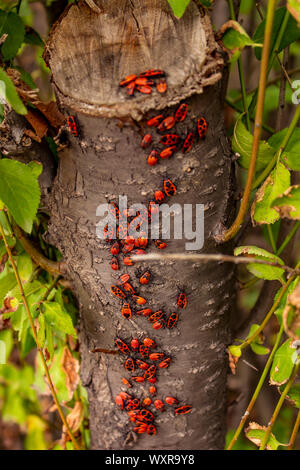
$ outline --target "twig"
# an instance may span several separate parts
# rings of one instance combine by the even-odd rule
[[[300,411],[299,409],[297,416],[292,433],[289,443],[287,450],[292,450],[294,446],[295,440],[299,430],[300,422]]]
[[[275,127],[277,133],[278,132],[282,129],[282,124],[283,116],[285,105],[286,83],[287,79],[286,78],[286,74],[282,73],[282,75],[280,81],[280,85],[279,96],[277,114],[276,119],[276,123]],[[289,52],[289,48],[288,47],[284,49],[284,52],[283,63],[286,64],[288,63]]]
[[[63,274],[65,270],[65,266],[66,266],[64,262],[58,262],[48,259],[35,248],[32,243],[25,235],[21,229],[17,225],[13,225],[13,229],[17,237],[23,246],[26,252],[30,255],[34,262],[48,272],[57,276]]]
[[[269,423],[266,430],[262,440],[261,445],[259,450],[264,450],[266,445],[267,445],[268,439],[271,432],[274,424],[280,411],[286,396],[293,383],[298,371],[300,364],[300,362],[294,366],[294,368],[293,372],[284,389],[282,393]]]
[[[90,351],[91,353],[95,353],[99,352],[107,354],[118,355],[120,353],[119,350],[110,350],[102,348],[95,348]]]
[[[168,260],[193,261],[202,262],[210,262],[214,261],[225,262],[230,262],[236,264],[244,264],[255,263],[260,264],[267,265],[280,268],[290,273],[291,274],[300,275],[300,269],[295,269],[286,265],[270,261],[265,260],[257,259],[253,257],[237,256],[226,255],[222,254],[194,254],[178,253],[158,254],[154,254],[139,255],[135,255],[131,256],[132,260],[137,261],[148,261],[157,260],[161,261]]]
[[[58,412],[74,446],[77,450],[81,450],[75,438],[63,413],[62,409],[58,400],[57,396],[50,374],[44,355],[39,345],[37,333],[27,300],[23,287],[22,282],[19,275],[18,270],[14,261],[11,250],[7,242],[6,236],[2,226],[0,223],[0,233],[3,239],[9,259],[15,275],[23,302],[28,318],[29,322],[31,326],[33,336],[41,359],[52,395],[57,408]]]
[[[291,240],[296,233],[300,226],[300,221],[297,221],[290,232],[289,233],[275,254],[278,256],[279,256]]]
[[[264,40],[261,62],[257,105],[255,119],[253,138],[251,157],[245,188],[239,211],[237,216],[231,227],[223,233],[223,235],[218,238],[220,242],[225,242],[233,238],[240,228],[242,224],[248,208],[248,205],[251,193],[251,189],[255,173],[256,163],[262,126],[263,113],[265,96],[267,73],[271,40],[272,30],[276,4],[276,0],[269,0],[268,4]]]
[[[227,450],[232,450],[248,418],[255,403],[260,392],[266,377],[273,361],[274,356],[277,349],[280,343],[283,333],[283,326],[282,324],[279,332],[278,332],[276,340],[272,350],[259,381],[253,395],[247,408],[232,439],[227,448]]]

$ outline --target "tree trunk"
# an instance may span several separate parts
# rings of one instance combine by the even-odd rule
[[[129,204],[140,202],[147,204],[166,176],[176,183],[177,193],[172,202],[180,204],[205,204],[205,242],[202,252],[219,252],[213,237],[220,226],[227,223],[233,208],[230,150],[223,129],[223,92],[226,79],[223,75],[223,61],[213,35],[209,19],[193,1],[180,21],[175,19],[166,0],[102,1],[103,11],[97,15],[85,3],[69,7],[53,28],[46,49],[46,57],[53,74],[53,81],[61,109],[66,114],[75,114],[80,128],[80,138],[70,136],[70,146],[60,154],[60,165],[52,193],[52,215],[49,229],[51,241],[62,251],[79,298],[81,317],[82,380],[89,393],[91,420],[92,444],[93,449],[120,449],[126,447],[137,449],[222,449],[224,445],[225,425],[225,397],[227,366],[226,347],[230,340],[228,323],[233,287],[233,267],[228,264],[201,264],[186,262],[139,263],[131,268],[120,263],[120,271],[111,271],[109,245],[96,237],[96,209],[99,204],[118,200],[118,195],[127,195]],[[116,335],[128,341],[132,338],[154,337],[160,349],[172,358],[170,367],[159,371],[157,386],[157,398],[173,395],[194,408],[190,414],[175,417],[169,406],[165,413],[156,412],[157,435],[134,435],[126,412],[119,410],[113,399],[124,387],[120,379],[129,376],[123,367],[123,357],[89,352],[95,347],[113,349]],[[146,152],[140,146],[146,120],[159,112],[171,116],[183,100],[189,107],[187,118],[178,127],[182,135],[195,126],[195,118],[205,116],[209,126],[206,140],[195,144],[190,152],[184,155],[179,153],[151,168],[146,163]],[[128,321],[121,316],[121,302],[111,294],[110,288],[125,271],[129,273],[137,293],[147,299],[147,307],[168,312],[176,311],[178,289],[185,289],[188,301],[187,308],[181,312],[177,328],[155,331],[145,317],[135,315]],[[130,99],[118,85],[121,78],[131,73],[143,71],[150,68],[161,68],[167,73],[168,92],[163,94],[140,95]],[[147,286],[139,286],[137,275],[140,267],[151,270],[154,280]],[[167,242],[166,252],[185,252],[185,240],[171,240]],[[134,385],[129,392],[142,399],[148,395],[148,383]],[[148,252],[158,251],[151,242]]]

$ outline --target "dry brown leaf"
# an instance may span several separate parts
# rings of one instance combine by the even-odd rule
[[[237,363],[239,359],[239,357],[235,356],[233,356],[229,350],[227,350],[229,357],[229,366],[233,375],[235,375],[237,366]]]
[[[84,411],[82,403],[79,401],[77,401],[74,407],[71,412],[70,412],[66,418],[68,424],[71,430],[74,434],[79,430],[83,420],[84,416]],[[67,430],[65,426],[63,426],[61,439],[60,440],[60,444],[64,449],[66,445],[66,442],[71,439],[70,438],[67,432]]]
[[[41,142],[41,139],[45,136],[46,136],[48,128],[48,125],[44,118],[38,113],[34,110],[29,110],[28,108],[28,113],[24,116],[29,123],[33,128],[35,132],[35,139],[31,134],[30,137],[39,142]],[[26,131],[24,132],[28,135]]]
[[[300,338],[299,334],[297,334],[297,329],[299,333],[300,325],[300,282],[293,291],[287,298],[287,303],[283,312],[283,323],[285,331],[289,337],[295,340],[299,340]]]
[[[66,386],[69,392],[69,399],[73,398],[73,394],[77,387],[79,383],[80,378],[79,377],[79,361],[73,357],[68,347],[65,347],[62,355],[61,362],[61,366],[66,375]]]

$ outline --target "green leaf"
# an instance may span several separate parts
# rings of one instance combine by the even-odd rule
[[[282,385],[286,383],[290,377],[294,367],[295,363],[295,349],[292,345],[293,341],[292,339],[288,339],[285,343],[282,344],[275,354],[272,365],[270,373],[270,385]]]
[[[250,346],[253,352],[258,355],[265,355],[269,353],[270,351],[270,349],[266,347],[261,345],[254,342],[250,344]]]
[[[257,277],[268,280],[278,280],[282,281],[284,273],[284,270],[278,267],[260,264],[254,263],[250,263],[246,265],[246,266],[249,271]],[[254,259],[255,258],[272,262],[279,264],[284,264],[280,258],[273,254],[261,248],[254,246],[239,246],[234,251],[234,255],[237,256],[241,255],[244,256],[250,256],[254,255]]]
[[[286,396],[286,399],[294,406],[299,409],[300,409],[300,383],[296,383],[294,384],[293,384],[288,393]],[[282,393],[285,387],[283,386],[282,385],[279,389],[281,393]]]
[[[2,307],[5,296],[7,295],[9,291],[13,289],[16,285],[17,284],[15,276],[13,273],[9,273],[5,275],[5,276],[1,278],[0,285],[0,307]]]
[[[287,8],[292,16],[294,17],[298,24],[299,27],[300,21],[300,4],[299,0],[287,0]]]
[[[44,43],[41,37],[38,32],[31,27],[27,26],[26,29],[24,40],[25,43],[27,44],[34,45],[42,47],[44,47]]]
[[[56,329],[65,333],[76,337],[76,334],[70,315],[63,310],[59,303],[55,302],[51,302],[46,301],[43,304],[45,320],[49,325]]]
[[[27,432],[25,438],[25,450],[47,450],[48,448],[45,440],[44,433],[47,427],[45,423],[41,418],[36,415],[29,415],[27,418]]]
[[[300,38],[300,30],[297,26],[297,23],[294,18],[290,15],[283,37],[279,46],[278,51],[279,52]],[[271,42],[270,51],[272,52],[274,48],[277,37],[286,11],[286,7],[281,7],[275,11],[274,22],[272,30]],[[264,39],[265,19],[260,23],[253,36],[253,41],[259,43],[263,43]],[[255,49],[255,54],[258,60],[262,59],[261,58],[262,49]]]
[[[289,170],[287,170],[283,164],[279,162],[260,188],[257,191],[251,210],[251,216],[253,224],[272,224],[277,221],[280,217],[277,211],[271,208],[273,201],[289,187],[291,179]]]
[[[273,201],[272,206],[279,214],[280,218],[286,218],[294,220],[300,220],[300,185],[295,185],[289,187],[282,195],[278,197]]]
[[[299,156],[300,152],[300,128],[296,127],[293,132],[285,149],[281,158],[281,161],[289,168],[294,171],[300,171],[300,160]],[[288,131],[288,128],[285,128],[277,133],[273,134],[269,140],[268,139],[268,144],[272,147],[277,151],[280,147],[283,139]]]
[[[190,2],[190,0],[168,0],[168,2],[174,14],[177,18],[181,18],[183,15],[187,7]]]
[[[0,67],[0,101],[3,102],[3,100],[9,103],[14,110],[19,114],[23,115],[27,114],[27,110],[17,93],[16,89],[12,81],[5,71]]]
[[[43,348],[45,344],[46,333],[45,328],[45,318],[43,314],[40,314],[38,318],[38,322],[39,326],[37,335],[40,348]]]
[[[263,339],[261,335],[258,335],[255,339],[255,340],[250,343],[250,346],[254,353],[260,355],[264,355],[269,353],[269,349],[267,347],[263,346]],[[260,326],[257,324],[252,324],[250,328],[249,334],[248,334],[246,339],[250,338],[259,328]]]
[[[237,60],[245,46],[251,46],[258,46],[249,36],[241,25],[236,21],[230,20],[223,25],[220,30],[220,34],[222,35],[222,41],[225,47],[232,53],[231,62]]]
[[[37,179],[33,174],[31,168],[23,163],[14,160],[6,159],[2,159],[0,162],[0,198],[8,208],[16,222],[22,229],[28,233],[31,232],[34,218],[37,212],[40,200],[40,189]]]
[[[4,342],[5,346],[5,348],[6,362],[7,362],[12,351],[14,344],[13,333],[12,329],[7,329],[0,331],[0,341]],[[0,358],[0,365],[1,363],[1,356]]]
[[[25,31],[24,24],[20,16],[13,12],[7,12],[0,9],[0,37],[4,34],[9,34],[5,41],[1,47],[1,51],[4,61],[12,59],[15,57],[24,39]]]
[[[283,295],[274,313],[277,317],[279,323],[281,326],[282,320],[282,315],[284,310],[287,303],[287,299],[288,295],[290,295],[297,285],[298,283],[298,279],[296,278],[289,286],[288,288]],[[274,302],[276,302],[283,288],[280,288],[277,292],[274,298]]]
[[[236,357],[240,357],[242,353],[241,350],[240,346],[234,345],[229,346],[229,350],[232,355],[232,356]]]
[[[250,424],[249,422],[249,426],[245,431],[246,437],[252,442],[259,447],[260,447],[266,432],[266,428],[257,424],[258,423],[251,422]],[[274,435],[274,434],[270,433],[266,445],[266,449],[269,450],[277,450],[279,446],[285,445],[278,441]]]
[[[27,165],[31,170],[34,177],[37,178],[39,177],[43,170],[43,165],[39,162],[32,160],[32,161],[27,164]]]
[[[22,281],[29,281],[32,275],[33,271],[33,266],[31,258],[25,251],[18,256],[17,261],[17,267],[20,277]]]
[[[241,156],[238,160],[239,165],[246,169],[250,168],[249,167],[251,157],[252,149],[253,136],[246,128],[242,121],[243,114],[241,115],[235,124],[232,143],[232,147],[234,151],[238,153]],[[256,171],[259,172],[267,166],[274,156],[276,152],[273,148],[269,146],[267,142],[263,141],[260,141],[257,157],[256,166]]]

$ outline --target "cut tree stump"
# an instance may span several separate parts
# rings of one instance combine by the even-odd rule
[[[96,3],[102,12],[96,14],[85,2],[70,6],[53,27],[44,54],[53,75],[53,83],[61,110],[66,115],[76,115],[81,137],[70,136],[70,146],[60,153],[59,169],[52,192],[52,212],[49,230],[51,240],[62,252],[79,299],[81,316],[80,329],[82,363],[81,376],[89,394],[91,419],[92,449],[223,449],[225,433],[225,396],[228,361],[226,348],[230,340],[229,314],[234,288],[234,268],[229,264],[202,264],[172,261],[149,263],[143,262],[127,268],[120,260],[120,271],[111,271],[109,246],[96,237],[96,209],[99,204],[118,200],[118,195],[127,195],[129,204],[141,202],[147,204],[166,176],[176,183],[177,194],[167,202],[181,204],[205,204],[205,243],[201,253],[221,252],[214,240],[214,235],[222,225],[226,225],[233,212],[233,180],[230,150],[223,126],[223,98],[226,81],[226,70],[220,49],[214,38],[209,18],[195,2],[191,2],[182,19],[175,19],[166,0],[111,0]],[[164,413],[156,412],[157,435],[153,436],[134,434],[126,412],[119,410],[113,400],[123,387],[121,377],[129,377],[123,366],[124,357],[90,352],[95,347],[113,349],[116,335],[124,339],[150,337],[156,340],[158,348],[172,357],[171,367],[160,371],[157,384],[157,398],[173,395],[194,408],[190,414],[175,417],[169,406]],[[183,101],[189,105],[188,117],[178,127],[183,134],[194,127],[198,117],[205,116],[209,126],[206,140],[196,142],[188,154],[179,153],[151,168],[146,162],[147,153],[139,144],[146,129],[146,120],[157,114],[172,115]],[[147,299],[146,306],[156,311],[160,308],[169,313],[176,311],[178,289],[185,289],[189,305],[180,314],[180,321],[174,330],[154,330],[146,318],[135,315],[129,321],[121,316],[122,302],[111,294],[110,288],[125,271],[129,273],[138,293]],[[168,91],[162,96],[155,91],[150,95],[135,94],[131,99],[118,84],[124,76],[155,68],[163,69],[167,75]],[[185,240],[170,239],[167,243],[166,253],[185,252]],[[153,281],[147,286],[139,286],[137,274],[139,268],[152,271]],[[148,396],[148,383],[134,385],[130,392],[142,399]],[[152,242],[147,252],[158,251]]]

